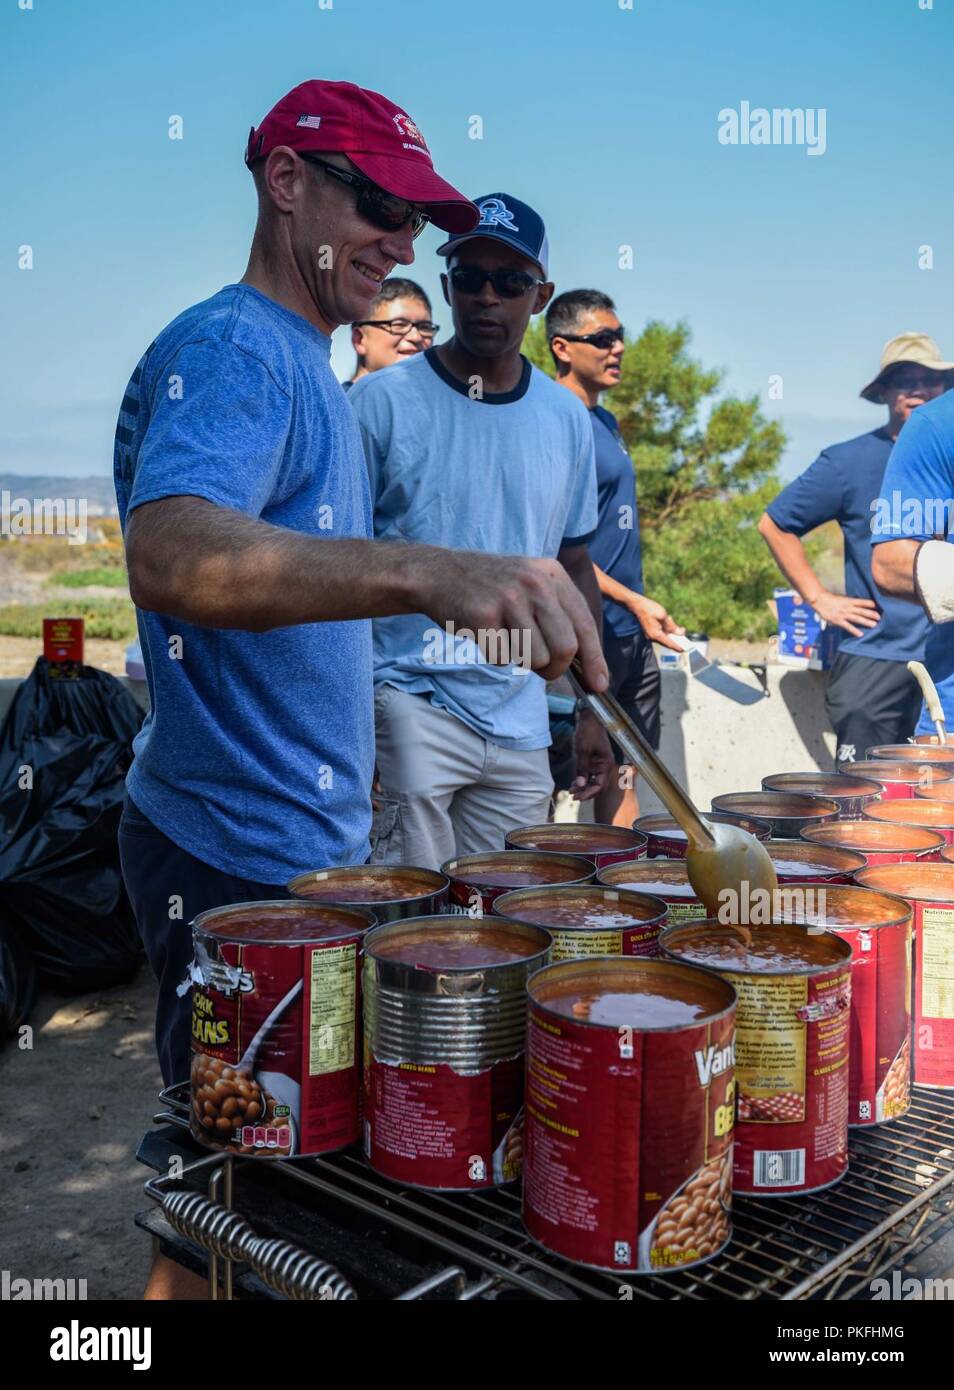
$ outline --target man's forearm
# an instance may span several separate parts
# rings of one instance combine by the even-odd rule
[[[919,545],[917,540],[905,538],[881,543],[872,548],[872,573],[875,583],[884,593],[917,602],[914,572],[914,564]]]
[[[627,608],[633,596],[634,591],[613,578],[600,569],[595,562],[591,562],[599,593]]]
[[[318,621],[346,620],[415,611],[425,588],[427,567],[442,553],[435,547],[313,537],[262,522],[197,498],[181,497],[143,505],[131,514],[127,531],[127,559],[132,599],[140,608],[167,613],[200,626],[260,631]]]
[[[810,604],[818,597],[824,587],[818,579],[806,555],[803,543],[799,537],[778,527],[767,514],[760,521],[759,530],[770,550],[779,568],[792,587]]]

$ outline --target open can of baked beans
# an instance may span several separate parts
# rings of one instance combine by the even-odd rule
[[[859,853],[865,857],[868,864],[911,862],[935,857],[938,851],[946,842],[939,832],[915,826],[888,823],[865,818],[861,820],[828,824],[802,831],[801,839],[813,844],[840,848]]]
[[[192,924],[194,950],[192,1002],[191,1132],[202,1144],[239,1154],[266,1158],[316,1155],[345,1147],[360,1140],[361,1018],[359,960],[363,935],[374,923],[373,914],[360,909],[279,900],[231,905],[201,913]]]
[[[954,766],[954,747],[934,745],[929,747],[918,743],[876,745],[866,750],[865,759],[875,761],[912,761],[929,765]]]
[[[796,897],[798,890],[793,884],[792,911],[779,914],[786,920],[834,932],[852,947],[851,1026],[849,1081],[849,1126],[864,1126],[898,1119],[910,1109],[911,1077],[911,905],[902,897],[865,887],[825,884],[823,892],[805,892]],[[797,887],[809,890],[815,886],[805,882]]]
[[[839,804],[834,799],[792,792],[760,791],[755,792],[725,793],[712,798],[713,809],[745,816],[753,816],[771,824],[771,837],[786,839],[798,838],[803,828],[835,820],[840,812]]]
[[[785,773],[768,775],[762,779],[762,790],[805,794],[833,800],[839,805],[838,820],[852,820],[860,818],[866,805],[879,799],[882,794],[881,785],[869,778],[853,777],[848,774],[815,772],[811,773]]]
[[[682,919],[704,916],[705,908],[689,881],[685,859],[662,859],[654,858],[615,864],[598,872],[597,882],[607,888],[637,892],[658,898],[665,902],[667,911],[667,925]]]
[[[571,855],[587,858],[596,869],[617,861],[643,857],[646,852],[647,838],[640,830],[607,824],[581,822],[577,823],[550,823],[513,830],[506,835],[505,844],[506,850],[527,850]]]
[[[855,873],[867,865],[864,855],[847,849],[810,843],[800,839],[774,839],[766,842],[765,848],[774,865],[779,885],[810,880],[822,883],[851,883]]]
[[[934,830],[941,835],[945,844],[954,843],[954,803],[936,796],[941,790],[941,785],[930,789],[930,793],[918,793],[912,798],[895,798],[872,804],[864,811],[865,819],[886,823],[896,826],[905,825]]]
[[[663,955],[716,971],[738,991],[736,1026],[736,1075],[738,1103],[734,1151],[733,1184],[735,1192],[758,1197],[776,1197],[817,1191],[841,1180],[848,1168],[850,1004],[852,951],[848,943],[832,933],[775,921],[762,925],[734,926],[711,919],[666,928],[659,939]]]
[[[403,865],[366,864],[357,866],[333,867],[310,871],[298,875],[289,882],[286,889],[294,898],[366,908],[373,913],[378,923],[446,912],[448,904],[449,882],[445,874],[429,869]]]
[[[489,915],[477,920],[462,916],[442,915],[387,923],[367,934],[364,961],[365,1079],[365,1150],[372,1168],[396,1182],[429,1189],[470,1190],[501,1185],[518,1178],[521,1172],[527,978],[549,960],[550,936],[542,927]]]
[[[845,765],[848,771],[839,775],[863,776],[881,784],[883,801],[913,798],[919,790],[954,781],[954,767],[920,760],[895,759],[881,761],[869,760]],[[878,809],[878,802],[864,808],[865,816]]]
[[[735,991],[717,975],[667,960],[592,958],[558,963],[536,973],[528,983],[530,1002],[527,1054],[526,1129],[523,1218],[530,1236],[545,1248],[585,1265],[627,1274],[666,1273],[696,1265],[720,1253],[730,1238],[732,1136],[735,1110],[734,1059]]]
[[[913,1079],[916,1084],[946,1090],[954,1089],[954,863],[925,863],[880,866],[866,869],[857,875],[857,882],[867,888],[898,895],[909,903],[913,911],[914,944],[913,959]]]
[[[476,854],[452,858],[441,865],[441,871],[449,878],[449,912],[475,917],[492,912],[494,900],[503,893],[522,887],[591,882],[595,876],[595,867],[591,860],[580,856],[527,850],[511,850]]]
[[[634,828],[643,831],[648,838],[647,858],[686,859],[688,840],[686,833],[673,817],[663,814],[651,814],[639,818],[634,824]],[[716,812],[702,813],[701,820],[731,824],[745,830],[759,840],[767,840],[771,834],[771,827],[767,821],[745,816]]]
[[[519,889],[502,895],[495,900],[494,912],[515,920],[530,922],[545,928],[552,936],[552,961],[587,956],[655,956],[660,929],[667,919],[667,905],[662,899],[646,894],[594,885]]]

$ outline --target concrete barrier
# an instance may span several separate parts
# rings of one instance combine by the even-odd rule
[[[834,733],[829,729],[824,708],[824,674],[777,665],[767,667],[768,695],[757,703],[740,706],[681,671],[662,672],[662,732],[660,753],[665,763],[702,809],[708,809],[713,796],[723,792],[757,790],[763,776],[777,772],[833,769]],[[20,680],[0,679],[0,719],[4,716]],[[663,809],[648,788],[639,786],[640,809],[645,813]],[[144,682],[122,680],[143,708],[148,710],[148,693]],[[754,673],[739,669],[738,679],[761,689]]]

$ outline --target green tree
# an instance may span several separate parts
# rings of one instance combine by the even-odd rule
[[[762,415],[757,398],[717,397],[724,373],[704,367],[689,355],[690,332],[687,324],[668,325],[654,320],[625,348],[620,381],[605,401],[617,418],[635,468],[646,590],[690,630],[703,630],[714,636],[755,639],[771,634],[776,626],[766,603],[782,577],[755,527],[765,507],[782,487],[776,471],[786,440],[782,426]],[[542,317],[531,324],[522,349],[537,366],[555,376]]]

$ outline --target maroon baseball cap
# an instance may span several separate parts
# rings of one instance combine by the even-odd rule
[[[298,152],[343,152],[362,173],[393,195],[425,206],[431,221],[441,229],[458,234],[472,229],[479,220],[479,211],[469,199],[437,175],[421,131],[405,111],[380,94],[347,82],[312,80],[301,84],[282,98],[250,133],[244,161],[249,165],[279,146],[287,146]]]

